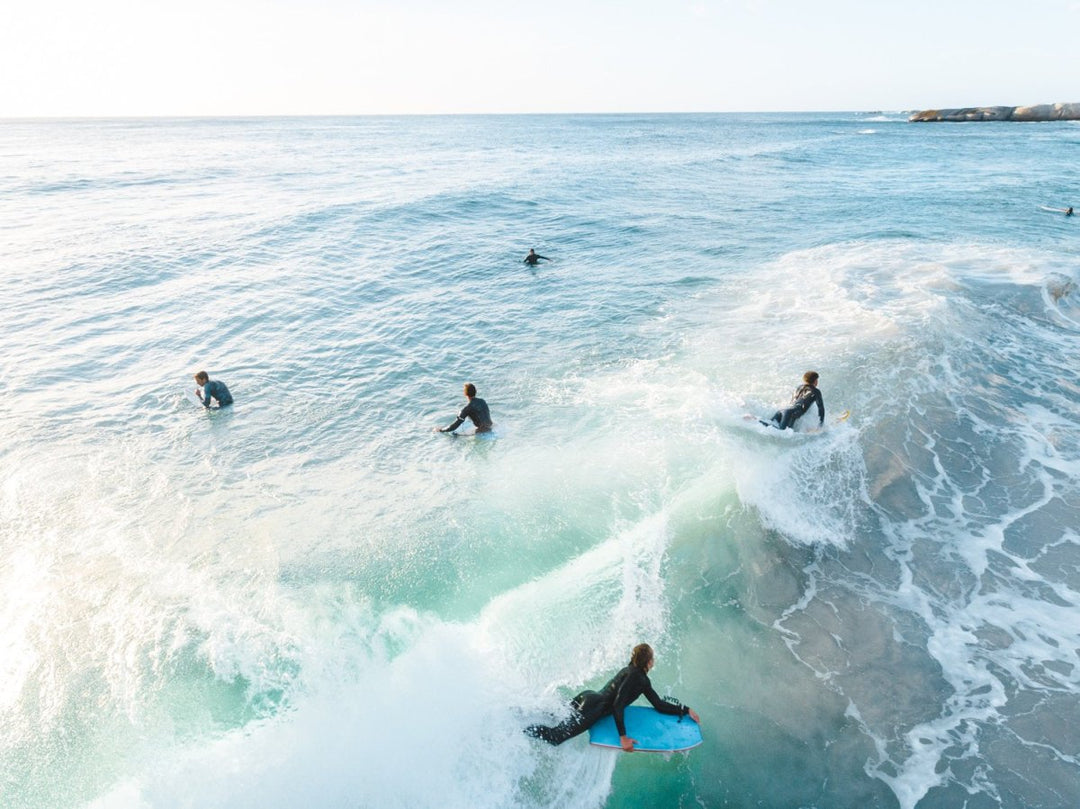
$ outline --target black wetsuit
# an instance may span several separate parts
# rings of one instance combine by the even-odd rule
[[[477,432],[487,432],[491,430],[492,424],[489,409],[485,401],[478,397],[473,397],[461,411],[453,424],[446,428],[443,432],[451,432],[457,429],[468,417],[476,427]]]
[[[795,422],[807,412],[812,404],[816,403],[819,416],[819,426],[824,424],[825,412],[822,395],[816,386],[808,384],[802,384],[794,393],[791,406],[781,411],[777,411],[770,419],[769,425],[777,427],[782,430],[793,426]]]
[[[220,407],[224,407],[233,404],[233,398],[227,387],[224,383],[217,380],[208,380],[206,384],[202,386],[202,393],[201,402],[203,406],[209,408],[212,398],[217,400]]]
[[[625,736],[624,712],[626,707],[636,700],[639,696],[644,695],[656,710],[665,714],[684,716],[689,712],[689,708],[660,698],[652,687],[647,674],[636,666],[628,665],[614,676],[600,692],[588,690],[577,695],[571,703],[572,712],[570,717],[555,727],[536,725],[525,728],[525,733],[553,745],[557,745],[582,733],[606,715],[613,714],[619,736]]]
[[[534,253],[530,253],[523,261],[531,266],[534,266],[541,260],[551,261],[548,258]]]

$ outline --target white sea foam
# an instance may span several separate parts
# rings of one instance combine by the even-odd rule
[[[181,744],[140,781],[126,781],[90,806],[100,809],[141,807],[251,807],[313,801],[320,805],[399,807],[601,806],[607,794],[616,756],[605,751],[544,747],[521,733],[527,720],[565,713],[564,698],[551,690],[559,684],[574,688],[620,664],[635,639],[662,634],[666,612],[659,566],[668,540],[663,518],[656,518],[615,537],[556,571],[493,601],[473,624],[450,624],[406,609],[384,614],[374,626],[364,617],[343,637],[344,615],[337,611],[333,636],[318,637],[329,625],[313,625],[296,640],[305,663],[288,711],[192,748]],[[263,655],[233,647],[222,653],[254,662]],[[339,645],[345,639],[362,656],[344,659]]]

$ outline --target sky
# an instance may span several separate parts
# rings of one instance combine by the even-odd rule
[[[1080,102],[1080,0],[547,0],[456,0],[6,0],[0,28],[0,117],[124,116],[767,111],[887,111],[966,106]]]

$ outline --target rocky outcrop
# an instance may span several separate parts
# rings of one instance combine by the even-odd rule
[[[925,110],[917,112],[908,119],[912,122],[957,122],[980,121],[1020,121],[1024,122],[1039,121],[1080,120],[1080,103],[1059,103],[1020,107],[997,106],[951,109]]]

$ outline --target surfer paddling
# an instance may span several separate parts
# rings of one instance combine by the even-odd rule
[[[819,417],[819,427],[824,424],[825,412],[822,395],[817,387],[819,375],[816,371],[806,371],[803,376],[803,383],[794,392],[791,405],[784,409],[776,412],[768,421],[760,420],[763,425],[776,427],[782,430],[792,427],[809,409],[812,405],[816,404]]]
[[[629,664],[620,671],[598,692],[590,690],[583,691],[571,701],[571,716],[557,726],[531,725],[524,730],[526,734],[556,746],[584,732],[605,716],[612,714],[623,751],[632,752],[637,741],[627,735],[624,720],[625,709],[642,694],[659,713],[677,716],[689,716],[700,725],[699,715],[689,707],[659,697],[651,685],[648,675],[654,664],[654,654],[650,645],[642,643],[633,648]]]
[[[464,394],[468,400],[467,404],[460,412],[456,420],[450,425],[444,428],[436,428],[437,432],[452,433],[467,419],[471,420],[475,426],[475,433],[486,433],[492,430],[493,425],[487,403],[482,399],[476,396],[476,386],[467,382],[464,386]]]

